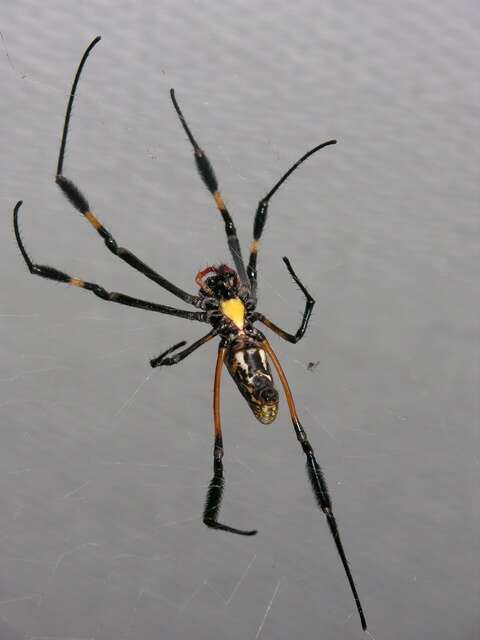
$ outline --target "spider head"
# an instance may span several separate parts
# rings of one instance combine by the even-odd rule
[[[200,295],[213,297],[219,300],[227,300],[238,297],[239,293],[239,279],[237,273],[227,265],[221,264],[217,266],[210,266],[198,273],[195,280],[200,289]]]

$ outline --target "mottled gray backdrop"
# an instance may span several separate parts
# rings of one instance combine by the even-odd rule
[[[313,145],[335,136],[340,143],[313,156],[274,197],[259,257],[261,310],[287,329],[295,328],[304,305],[280,258],[287,254],[318,302],[308,333],[296,347],[271,337],[288,374],[304,423],[328,479],[344,541],[375,640],[475,640],[480,634],[479,379],[479,109],[480,9],[474,0],[423,2],[287,1],[60,1],[4,0],[0,8],[1,148],[0,571],[0,640],[187,640],[350,639],[364,637],[328,527],[314,503],[285,405],[272,428],[259,425],[226,375],[222,397],[227,488],[222,518],[234,526],[259,529],[257,537],[248,539],[206,529],[200,519],[211,470],[211,388],[216,347],[213,342],[173,369],[152,370],[147,361],[175,342],[200,337],[204,326],[104,302],[86,292],[30,276],[12,237],[11,210],[23,198],[22,233],[33,259],[112,289],[173,305],[177,300],[110,254],[90,227],[59,193],[53,179],[66,100],[82,52],[97,33],[104,36],[86,65],[74,113],[64,172],[86,192],[94,211],[120,242],[182,287],[194,291],[194,274],[206,265],[228,259],[221,220],[195,170],[190,148],[167,95],[172,85],[196,135],[208,152],[246,248],[256,203],[295,160]]]

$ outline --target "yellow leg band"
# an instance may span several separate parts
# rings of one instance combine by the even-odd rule
[[[226,209],[225,204],[223,199],[219,191],[215,191],[213,195],[217,206],[220,211],[222,211]]]
[[[102,226],[101,224],[94,215],[94,214],[89,211],[87,211],[84,215],[94,228],[97,230]]]

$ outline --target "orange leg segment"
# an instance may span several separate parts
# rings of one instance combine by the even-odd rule
[[[219,346],[215,369],[214,383],[213,402],[214,428],[214,439],[215,437],[214,454],[215,460],[220,460],[223,456],[223,442],[221,426],[220,409],[220,395],[221,375],[226,351],[225,347]]]
[[[218,518],[223,497],[224,486],[223,465],[222,459],[223,455],[223,444],[220,415],[220,390],[221,374],[225,356],[227,349],[220,345],[218,351],[215,372],[213,400],[214,426],[215,443],[214,448],[214,474],[209,484],[203,515],[203,521],[206,526],[210,528],[246,536],[252,536],[256,534],[257,530],[241,530],[218,522]]]

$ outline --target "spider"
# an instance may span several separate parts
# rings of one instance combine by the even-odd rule
[[[218,187],[217,179],[209,160],[194,138],[178,104],[173,89],[169,93],[182,126],[192,146],[197,169],[205,185],[212,195],[224,222],[228,246],[236,269],[224,264],[207,267],[197,273],[195,281],[199,288],[198,295],[192,295],[178,287],[152,269],[127,249],[119,246],[114,238],[91,211],[88,201],[75,184],[63,175],[63,164],[71,113],[77,87],[83,67],[91,51],[101,38],[97,36],[87,48],[78,66],[67,105],[56,173],[56,183],[69,201],[88,221],[101,237],[109,251],[174,295],[198,310],[194,311],[175,308],[106,290],[98,284],[73,277],[52,267],[33,263],[26,251],[19,232],[18,216],[22,201],[16,204],[13,215],[15,237],[29,271],[34,275],[86,289],[104,300],[209,324],[213,327],[208,333],[184,349],[185,341],[179,342],[150,361],[152,367],[175,365],[216,336],[220,338],[214,376],[213,408],[214,424],[213,476],[208,488],[203,517],[204,524],[211,528],[247,536],[255,535],[257,531],[234,528],[218,521],[224,487],[223,464],[223,441],[220,414],[220,385],[222,368],[224,364],[258,420],[267,425],[274,421],[278,412],[279,396],[274,384],[270,361],[275,369],[284,391],[295,434],[305,454],[308,477],[318,506],[325,515],[343,565],[356,604],[363,630],[367,628],[365,617],[341,541],[326,481],[297,413],[292,394],[281,364],[265,336],[253,324],[258,321],[288,342],[296,343],[304,336],[315,302],[296,274],[287,257],[282,258],[289,273],[305,297],[305,306],[300,326],[294,334],[286,332],[257,310],[257,254],[271,199],[283,182],[310,156],[322,148],[337,143],[332,140],[319,144],[305,154],[291,167],[259,203],[256,211],[248,266],[244,263],[235,227]]]

